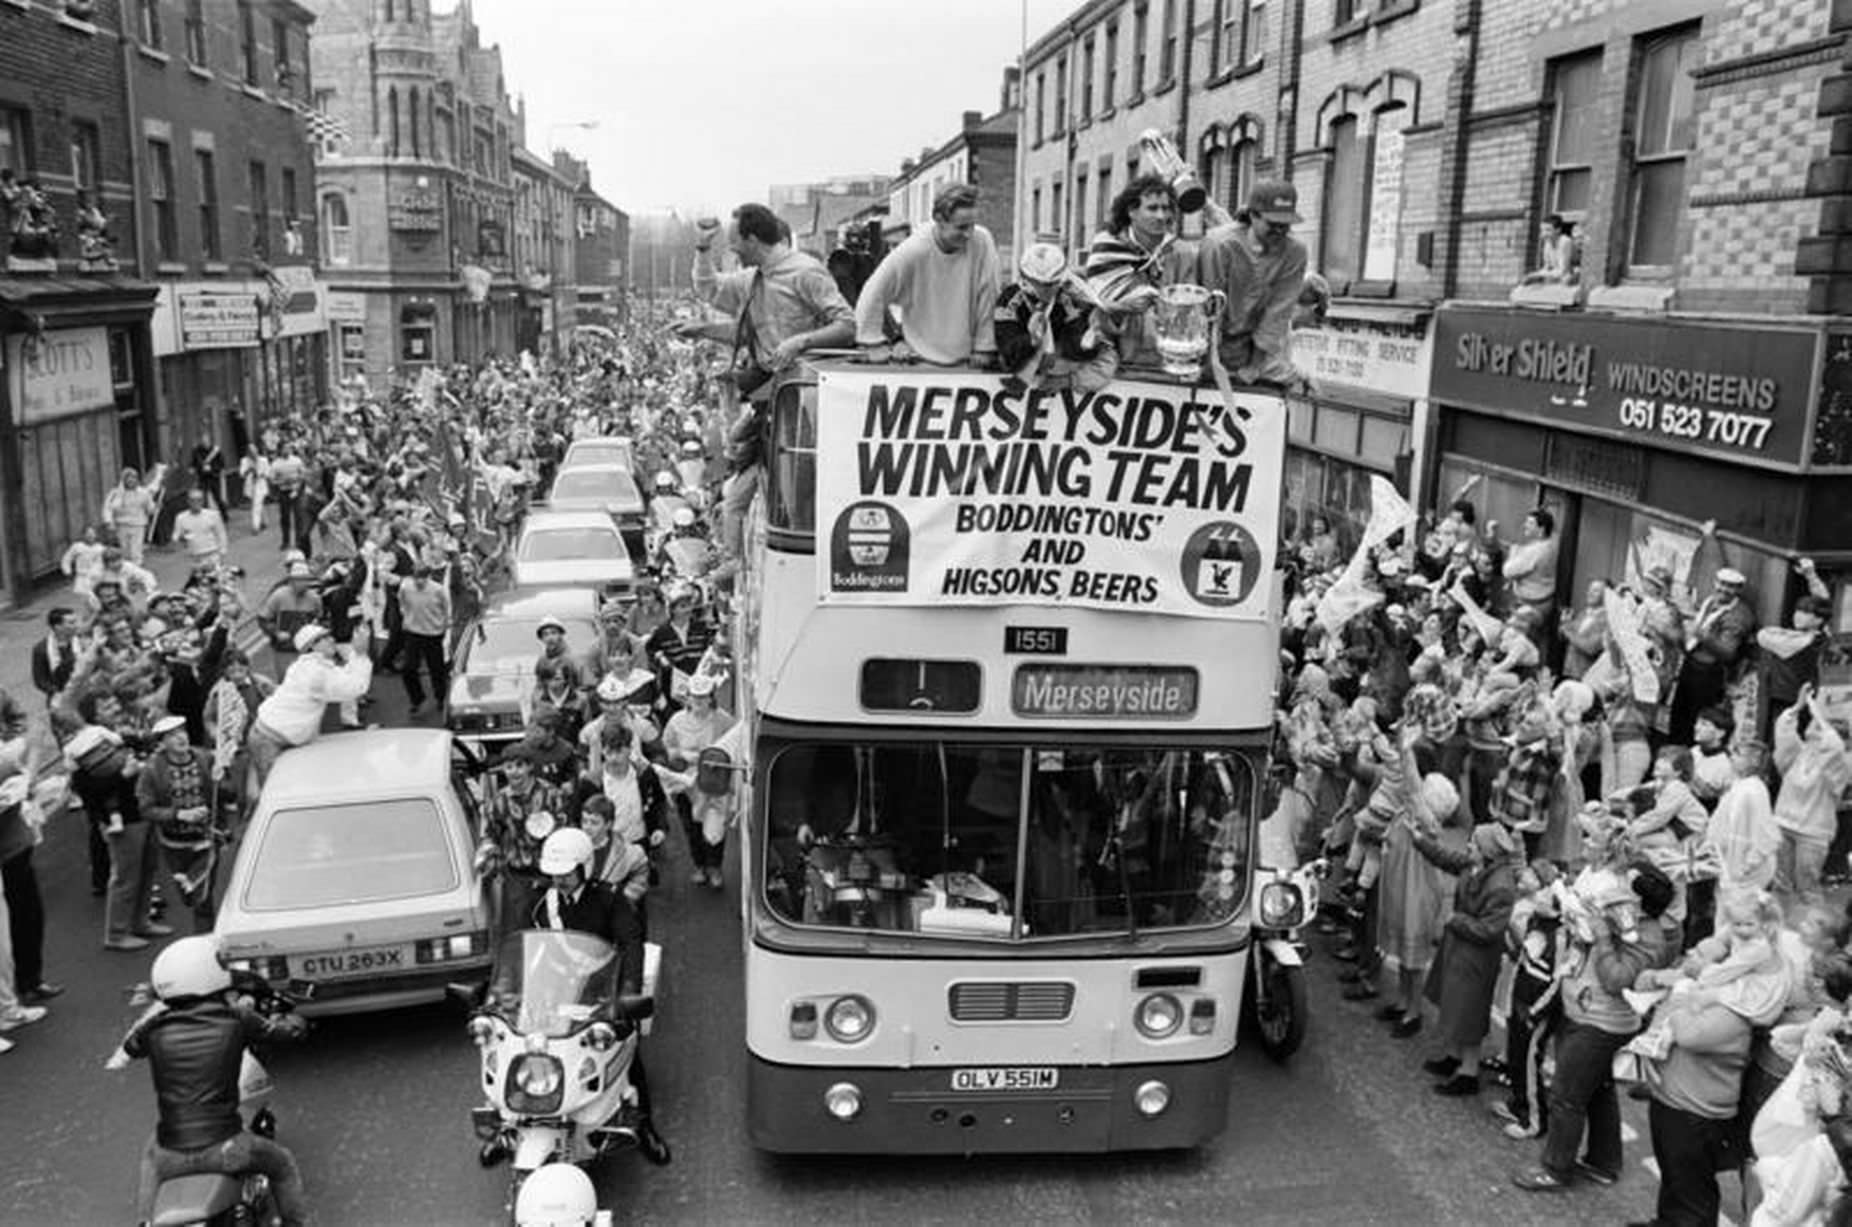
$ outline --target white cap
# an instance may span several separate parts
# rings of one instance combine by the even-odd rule
[[[310,624],[299,629],[293,637],[293,643],[295,650],[299,653],[305,653],[312,649],[322,638],[327,637],[332,633],[325,627],[317,624]]]
[[[1716,582],[1740,586],[1746,583],[1746,576],[1736,568],[1724,567],[1718,570],[1716,574]]]
[[[181,715],[169,714],[155,721],[151,726],[150,731],[153,736],[161,737],[172,731],[186,729],[186,720]]]

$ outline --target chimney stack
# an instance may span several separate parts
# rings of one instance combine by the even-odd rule
[[[1004,70],[1000,94],[1001,110],[1011,110],[1020,106],[1021,72],[1019,66],[1009,65]]]

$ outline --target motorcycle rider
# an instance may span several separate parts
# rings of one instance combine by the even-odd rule
[[[120,1070],[133,1058],[147,1058],[151,1064],[160,1122],[143,1155],[138,1193],[139,1214],[150,1215],[160,1182],[190,1174],[258,1172],[268,1177],[283,1225],[293,1227],[308,1222],[300,1175],[293,1154],[273,1141],[250,1133],[240,1115],[240,1075],[244,1053],[249,1043],[303,1038],[308,1024],[293,1013],[270,1019],[256,1012],[248,999],[233,993],[231,977],[219,961],[216,937],[200,934],[176,940],[155,958],[150,985],[159,1002],[133,1026],[107,1064]]]
[[[514,1217],[517,1227],[590,1227],[599,1222],[609,1223],[609,1215],[601,1216],[597,1206],[596,1190],[590,1177],[576,1165],[565,1163],[551,1163],[537,1169],[522,1185],[516,1200]]]
[[[585,932],[604,938],[617,950],[620,962],[620,992],[631,996],[642,991],[644,945],[639,918],[625,899],[605,884],[590,880],[589,870],[595,854],[590,838],[579,828],[567,827],[550,833],[542,847],[539,867],[551,883],[533,909],[533,923],[536,928]],[[626,1109],[611,1128],[634,1137],[643,1156],[658,1167],[669,1164],[672,1157],[670,1148],[653,1125],[650,1096],[639,1039],[628,1074],[637,1098],[635,1110]]]

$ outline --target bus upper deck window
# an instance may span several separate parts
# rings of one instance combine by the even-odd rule
[[[816,459],[815,424],[817,389],[813,383],[787,383],[778,390],[772,409],[771,440],[767,479],[768,489],[767,511],[769,528],[793,535],[812,536],[815,530]]]

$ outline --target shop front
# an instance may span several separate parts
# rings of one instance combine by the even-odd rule
[[[22,599],[35,580],[54,574],[66,546],[99,517],[103,500],[125,464],[146,469],[151,459],[148,432],[152,362],[148,323],[156,292],[154,285],[122,278],[0,278],[0,419],[5,433],[0,448],[0,503],[5,515],[0,534],[0,582],[10,600]]]
[[[310,415],[327,397],[328,359],[324,294],[309,268],[276,268],[265,281],[182,282],[162,285],[152,331],[161,387],[158,444],[162,457],[181,464],[201,438],[212,438],[233,465],[267,423]]]
[[[1834,453],[1820,392],[1824,329],[1806,322],[1645,318],[1588,313],[1547,314],[1494,307],[1447,306],[1437,316],[1431,396],[1440,420],[1429,502],[1445,506],[1465,489],[1483,524],[1496,522],[1505,541],[1515,539],[1527,511],[1540,506],[1553,512],[1561,539],[1558,598],[1576,604],[1591,580],[1634,585],[1651,567],[1667,566],[1684,602],[1702,599],[1720,566],[1731,566],[1747,576],[1750,598],[1764,624],[1783,622],[1802,587],[1793,564],[1810,556],[1834,590],[1835,627],[1852,635],[1852,464]],[[1698,551],[1705,531],[1713,531],[1718,550]]]
[[[1347,556],[1358,541],[1370,515],[1370,477],[1387,476],[1407,496],[1425,432],[1430,361],[1427,315],[1417,312],[1373,311],[1367,316],[1349,316],[1341,303],[1320,327],[1294,329],[1292,340],[1294,362],[1314,378],[1314,395],[1291,401],[1282,530],[1289,541],[1304,545],[1318,533],[1320,521],[1335,535],[1341,552]]]

